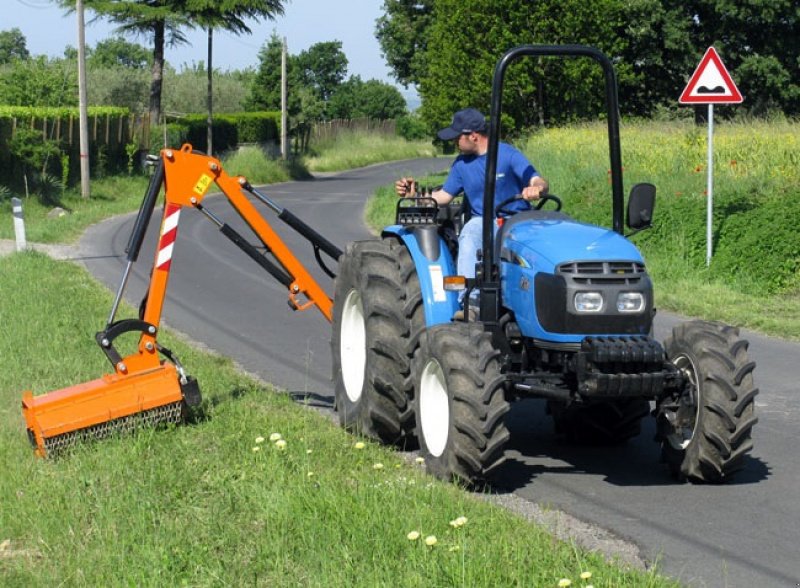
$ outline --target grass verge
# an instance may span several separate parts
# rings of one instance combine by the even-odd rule
[[[32,388],[37,394],[96,378],[109,369],[93,341],[94,332],[103,321],[112,296],[79,267],[31,252],[0,258],[0,320],[5,334],[0,340],[0,492],[0,575],[4,586],[94,585],[99,586],[257,585],[270,586],[556,586],[565,578],[575,586],[672,586],[676,584],[653,573],[624,570],[552,537],[542,529],[451,486],[437,482],[387,448],[368,442],[362,445],[323,416],[240,374],[230,361],[198,351],[165,331],[160,341],[175,351],[200,381],[205,397],[205,419],[193,425],[152,430],[79,447],[70,457],[53,461],[35,459],[28,444],[19,408],[21,390]],[[277,444],[271,434],[279,434],[286,445]]]
[[[437,153],[431,141],[418,141],[410,142],[397,137],[359,132],[342,132],[334,139],[315,144],[314,149],[318,154],[306,158],[305,162],[309,170],[322,172],[337,171],[390,161],[423,157],[434,157]]]

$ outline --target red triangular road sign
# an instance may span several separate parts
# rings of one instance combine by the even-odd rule
[[[679,103],[684,104],[742,103],[743,98],[717,53],[713,47],[709,47],[690,79],[679,99]]]

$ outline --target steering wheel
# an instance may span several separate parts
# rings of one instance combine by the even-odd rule
[[[535,207],[535,210],[541,210],[544,205],[549,201],[552,201],[556,203],[555,211],[560,211],[562,208],[562,202],[560,198],[553,194],[545,194],[540,196]],[[499,217],[501,213],[512,214],[518,211],[513,211],[505,210],[505,207],[518,200],[522,200],[522,194],[518,194],[506,199],[496,206],[495,211],[495,217]]]

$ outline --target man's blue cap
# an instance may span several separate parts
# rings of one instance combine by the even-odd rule
[[[484,115],[476,109],[472,108],[466,108],[455,113],[451,125],[439,131],[437,135],[441,140],[448,141],[452,140],[464,133],[479,132],[485,132],[488,127]]]

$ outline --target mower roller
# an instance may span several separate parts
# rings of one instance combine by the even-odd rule
[[[98,379],[38,396],[29,391],[23,393],[22,407],[29,437],[40,457],[56,455],[79,441],[128,431],[137,426],[179,422],[187,415],[187,408],[200,404],[201,396],[198,382],[187,374],[176,355],[158,343],[157,338],[181,211],[188,206],[199,210],[229,239],[288,289],[288,303],[293,310],[305,310],[315,305],[329,322],[332,317],[333,302],[246,196],[246,192],[276,213],[278,217],[312,244],[317,262],[329,277],[336,276],[323,262],[321,251],[337,262],[342,252],[297,217],[251,186],[244,177],[232,177],[225,172],[219,160],[193,150],[187,143],[180,150],[164,149],[154,163],[155,170],[139,210],[126,250],[126,264],[106,326],[96,336],[96,341],[114,368],[114,372]],[[115,320],[133,265],[137,258],[163,184],[165,197],[162,221],[148,291],[140,307],[139,319]],[[263,253],[201,203],[213,183],[218,187],[265,248]],[[140,333],[137,351],[123,357],[113,345],[117,337],[130,332]]]

